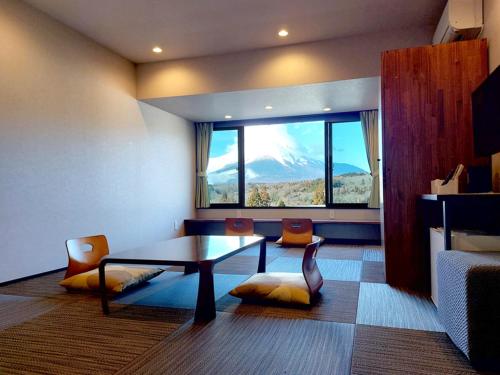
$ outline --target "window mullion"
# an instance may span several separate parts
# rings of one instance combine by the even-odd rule
[[[238,130],[238,183],[239,207],[245,207],[245,170],[244,147],[244,127],[240,127]]]

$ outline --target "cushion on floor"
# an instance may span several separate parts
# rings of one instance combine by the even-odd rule
[[[318,241],[323,242],[324,238],[319,236],[313,235],[311,236],[306,234],[305,236],[299,237],[292,237],[294,238],[287,237],[285,240],[283,236],[278,239],[275,243],[282,246],[287,247],[304,247],[310,243]]]
[[[147,281],[153,278],[163,272],[163,270],[158,268],[151,268],[129,267],[118,265],[110,265],[105,267],[106,271],[106,289],[110,292],[119,293],[131,287]],[[68,289],[75,290],[99,290],[99,269],[95,269],[73,276],[63,280],[58,284]]]
[[[267,273],[260,273],[256,274],[229,292],[230,295],[244,299],[259,300],[259,299],[286,303],[305,304],[310,304],[310,295],[308,287],[302,273],[293,273],[269,272]]]

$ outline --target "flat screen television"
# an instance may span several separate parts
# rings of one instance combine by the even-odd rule
[[[490,75],[472,94],[472,108],[473,122],[474,142],[475,154],[478,156],[490,156],[500,151],[500,65]]]

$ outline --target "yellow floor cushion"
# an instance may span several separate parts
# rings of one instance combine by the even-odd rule
[[[310,294],[306,282],[302,273],[291,273],[270,272],[266,273],[260,273],[256,274],[229,292],[233,296],[245,299],[259,299],[268,300],[286,303],[310,304]]]
[[[163,270],[158,268],[150,268],[130,267],[119,265],[108,265],[105,267],[106,273],[106,287],[109,292],[118,293],[123,291],[128,288],[149,280],[163,272]],[[59,284],[67,289],[78,290],[99,290],[99,272],[97,268],[96,269],[75,275],[61,281]]]
[[[318,241],[323,242],[324,238],[319,236],[313,235],[310,237],[304,237],[300,239],[292,241],[291,243],[289,239],[285,243],[283,237],[281,237],[274,243],[284,246],[289,247],[298,246],[302,247],[308,245],[309,243]]]

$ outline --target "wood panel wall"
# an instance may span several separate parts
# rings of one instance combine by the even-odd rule
[[[430,180],[438,178],[444,178],[450,169],[458,164],[475,165],[483,163],[484,159],[474,157],[471,108],[471,93],[488,75],[487,40],[473,40],[440,45],[388,51],[382,54],[382,125],[383,151],[384,237],[386,253],[386,277],[390,285],[428,292],[428,256],[423,248],[422,233],[418,228],[416,207],[418,195],[430,192]],[[462,189],[465,182],[465,172],[461,182]]]

